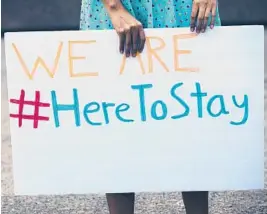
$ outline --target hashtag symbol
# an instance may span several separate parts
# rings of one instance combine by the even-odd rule
[[[41,116],[39,115],[39,111],[40,107],[50,107],[50,104],[48,103],[44,103],[40,102],[40,91],[36,91],[35,93],[35,97],[34,101],[29,101],[25,100],[25,91],[21,89],[21,93],[19,99],[10,99],[10,103],[17,104],[18,106],[18,114],[10,114],[10,117],[13,118],[17,118],[18,120],[18,126],[21,127],[22,125],[22,121],[25,120],[32,120],[33,122],[33,128],[38,128],[38,122],[41,121],[48,121],[49,119],[49,117]],[[34,110],[34,113],[31,115],[27,115],[23,113],[23,110],[25,105],[33,106]]]

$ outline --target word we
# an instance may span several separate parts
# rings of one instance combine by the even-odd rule
[[[51,78],[54,78],[58,69],[60,60],[62,54],[63,46],[67,46],[68,54],[67,63],[65,62],[68,66],[69,77],[83,77],[98,76],[100,72],[96,71],[90,71],[86,72],[82,71],[75,71],[74,66],[74,61],[79,60],[87,60],[85,56],[73,55],[73,50],[74,46],[79,45],[84,45],[83,49],[90,49],[90,45],[97,45],[97,40],[89,40],[87,41],[68,41],[66,45],[62,42],[59,43],[52,66],[49,66],[42,57],[38,56],[33,65],[27,65],[23,57],[23,55],[15,43],[12,43],[12,47],[24,72],[28,78],[32,80],[39,66],[42,66],[43,68]],[[153,59],[158,61],[166,73],[170,71],[170,70],[165,62],[160,57],[159,52],[165,48],[166,44],[163,38],[153,36],[155,37],[147,37],[146,42],[146,47],[147,49],[146,54],[148,69],[146,72],[143,61],[140,55],[141,54],[137,54],[137,60],[140,65],[140,69],[143,74],[153,72]],[[174,71],[187,72],[194,72],[199,70],[198,68],[180,67],[179,56],[185,54],[190,54],[193,52],[190,50],[183,50],[179,49],[178,41],[184,39],[191,39],[197,36],[193,33],[191,34],[180,34],[172,36],[173,56],[173,63]],[[123,74],[125,67],[127,57],[123,56],[121,64],[119,73]],[[153,40],[159,45],[156,47],[152,47]],[[90,60],[88,60],[88,65],[90,65]],[[28,68],[33,68],[32,71]]]
[[[86,123],[92,126],[98,126],[110,124],[113,121],[110,121],[111,115],[115,115],[118,120],[124,123],[130,123],[138,121],[145,122],[149,119],[156,120],[164,120],[169,119],[176,120],[187,117],[192,116],[191,113],[192,103],[197,106],[197,118],[204,118],[204,110],[211,118],[218,118],[224,116],[231,116],[231,112],[227,109],[233,109],[233,106],[243,112],[243,116],[237,121],[230,120],[230,125],[242,125],[247,122],[249,114],[249,108],[248,97],[245,93],[241,101],[237,99],[236,95],[232,95],[232,101],[231,106],[226,106],[226,104],[224,96],[217,94],[209,96],[207,92],[203,92],[201,88],[201,84],[197,82],[195,84],[195,91],[191,92],[190,96],[195,102],[187,102],[182,97],[178,96],[177,90],[184,85],[181,81],[172,86],[168,92],[169,96],[177,103],[177,112],[169,112],[169,105],[162,100],[156,100],[149,106],[146,101],[148,95],[145,93],[149,90],[153,90],[153,85],[149,84],[131,85],[131,91],[138,94],[138,100],[136,100],[137,105],[132,106],[127,103],[97,102],[95,101],[89,102],[82,107],[79,101],[79,93],[77,89],[73,89],[73,104],[59,104],[56,91],[51,91],[52,103],[51,105],[53,110],[54,116],[55,126],[60,127],[61,125],[59,113],[65,111],[74,113],[74,120],[77,127],[81,126],[81,117],[83,117]],[[97,114],[101,114],[102,121],[96,121],[91,118]],[[137,118],[129,117],[134,110],[139,112],[139,117]],[[220,106],[214,110],[214,105]],[[128,117],[122,115],[128,112]],[[205,107],[204,100],[207,103]]]

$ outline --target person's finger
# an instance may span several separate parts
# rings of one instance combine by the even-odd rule
[[[190,29],[193,33],[195,31],[196,23],[196,19],[199,7],[199,3],[197,3],[193,2],[193,5],[191,15],[190,25]]]
[[[135,57],[137,53],[138,46],[139,34],[139,30],[137,25],[135,25],[131,27],[131,32],[132,46],[131,53],[133,57]]]
[[[213,29],[215,25],[216,14],[217,10],[217,5],[215,0],[213,4],[212,3],[211,13],[212,11],[212,16],[210,26],[211,29]]]
[[[119,33],[119,50],[121,54],[123,54],[125,49],[125,41],[126,37],[124,31],[123,33],[123,29],[122,32]]]
[[[132,49],[131,45],[132,47],[131,40],[132,40],[131,35],[131,30],[129,26],[127,26],[124,30],[126,38],[125,41],[125,51],[126,57],[129,57],[131,52],[131,47]]]
[[[122,17],[120,17],[120,21],[119,26],[114,26],[115,29],[119,37],[119,51],[122,55],[124,53],[125,47],[125,41],[126,37],[125,39],[124,27],[126,23],[125,22]]]
[[[141,53],[143,51],[145,44],[146,39],[144,30],[141,24],[139,26],[138,24],[139,38],[138,52]]]
[[[203,3],[201,3],[199,8],[198,17],[196,31],[197,33],[201,33],[199,32],[201,31],[204,20],[204,18],[206,7],[207,5]]]
[[[211,7],[209,4],[208,7],[207,7],[205,12],[204,19],[201,31],[203,34],[205,32],[207,27],[208,21],[211,11]]]

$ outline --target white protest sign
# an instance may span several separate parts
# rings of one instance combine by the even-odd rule
[[[118,39],[115,31],[52,32],[7,33],[5,39],[10,107],[11,133],[13,154],[15,194],[21,195],[54,194],[73,194],[119,192],[145,192],[201,190],[238,190],[263,188],[264,178],[264,52],[263,27],[259,26],[222,27],[198,36],[190,33],[188,29],[146,29],[147,40],[144,52],[136,58],[125,59],[118,51]]]

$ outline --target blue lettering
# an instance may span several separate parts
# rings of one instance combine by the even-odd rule
[[[111,103],[103,102],[102,105],[104,116],[106,124],[109,124],[109,117],[107,108],[112,107],[116,106],[115,105],[115,103]]]
[[[248,98],[248,96],[246,95],[244,95],[244,99],[243,103],[239,104],[238,104],[235,96],[233,94],[232,98],[234,105],[239,108],[244,108],[244,114],[243,119],[239,122],[237,122],[231,121],[230,124],[235,125],[240,125],[245,124],[248,119],[249,113]]]
[[[216,95],[214,96],[208,101],[207,108],[208,113],[213,117],[218,117],[222,114],[229,114],[229,111],[227,111],[225,105],[224,101],[224,97],[221,95]],[[212,107],[213,103],[217,100],[218,100],[220,104],[220,111],[219,109],[218,113],[213,113],[212,111]]]
[[[198,115],[199,118],[202,118],[203,116],[203,107],[202,98],[207,96],[207,93],[206,92],[202,92],[201,90],[201,86],[200,83],[195,83],[196,89],[196,93],[191,93],[192,98],[193,97],[196,97],[197,99]]]
[[[182,114],[177,115],[170,117],[173,119],[178,119],[189,115],[189,111],[190,111],[189,107],[185,102],[185,101],[181,99],[177,94],[176,96],[176,89],[183,85],[183,83],[178,83],[174,85],[171,89],[171,96],[181,104],[185,109],[184,113]]]
[[[99,111],[100,109],[100,104],[96,102],[91,102],[87,104],[86,104],[84,108],[83,114],[86,121],[88,123],[91,125],[95,126],[99,126],[103,124],[100,122],[92,122],[89,118],[88,114],[90,113],[94,113]],[[90,109],[90,107],[93,107],[93,109]]]
[[[124,112],[129,110],[130,106],[129,104],[123,103],[117,106],[115,111],[116,115],[116,116],[120,121],[125,122],[134,122],[134,120],[130,119],[126,119],[121,116],[120,113],[120,112]]]
[[[57,98],[55,90],[51,91],[51,96],[53,112],[55,124],[56,127],[58,127],[60,126],[59,119],[59,111],[74,111],[75,122],[76,126],[80,126],[81,125],[80,121],[79,104],[77,89],[73,89],[73,96],[74,104],[65,104],[67,105],[59,104],[57,102]]]
[[[167,116],[167,106],[163,101],[159,100],[157,101],[156,101],[152,104],[151,111],[151,116],[156,120],[162,120],[166,118]],[[162,113],[159,117],[157,114],[157,106],[160,105],[162,110]]]
[[[153,86],[152,84],[144,84],[140,85],[132,85],[131,88],[135,90],[135,89],[139,90],[139,95],[140,109],[141,119],[142,121],[146,121],[146,115],[145,100],[145,96],[144,92],[146,88],[147,89],[154,87]]]

